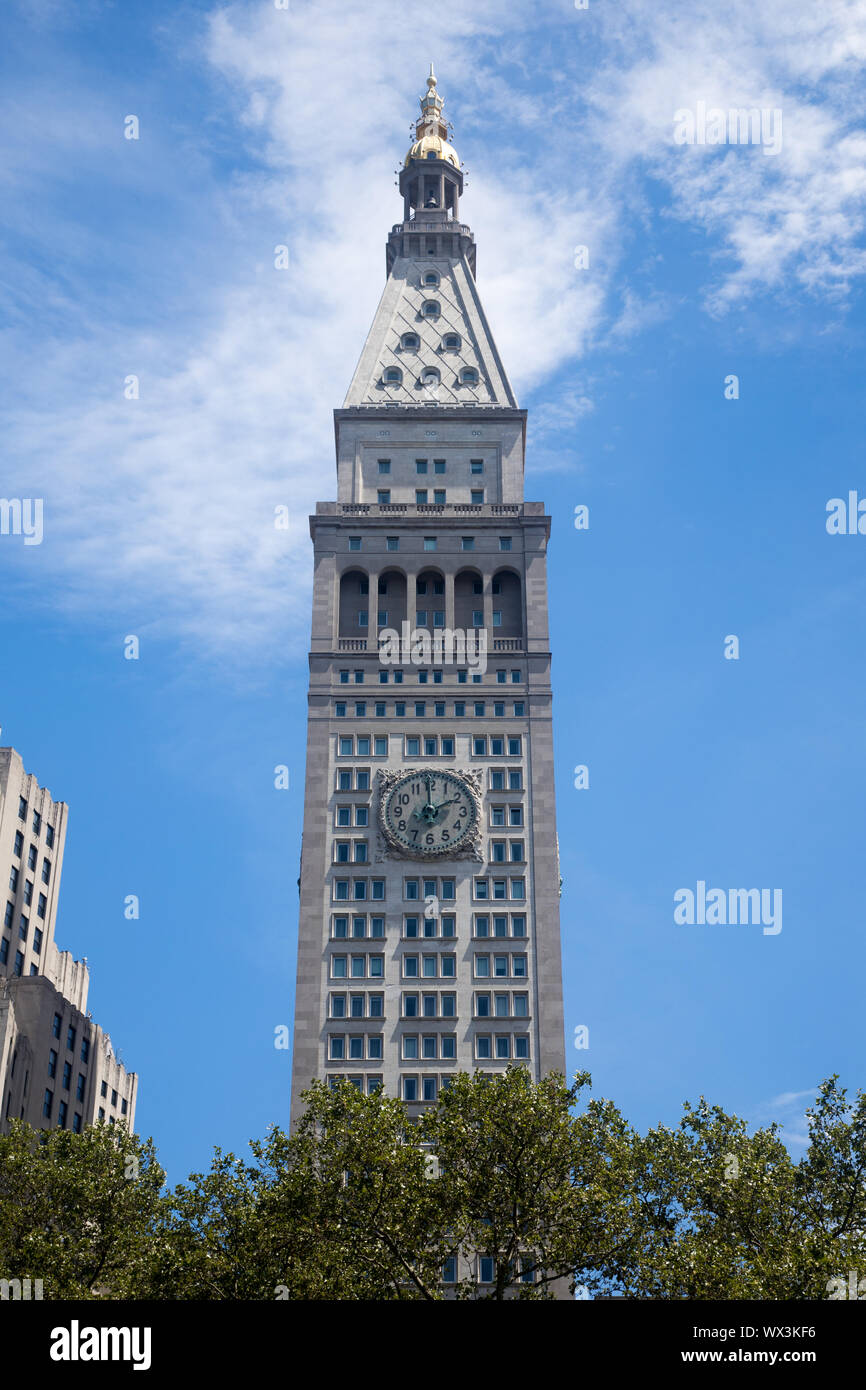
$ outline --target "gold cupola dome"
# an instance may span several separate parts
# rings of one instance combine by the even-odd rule
[[[404,168],[413,160],[435,159],[447,161],[456,169],[460,169],[460,161],[456,150],[447,139],[448,130],[441,115],[444,99],[437,94],[437,80],[431,63],[430,74],[427,79],[427,94],[420,100],[421,116],[416,125],[416,138],[404,161]]]

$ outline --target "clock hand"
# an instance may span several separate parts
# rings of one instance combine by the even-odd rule
[[[460,797],[455,797],[448,800],[436,804],[435,808],[437,812],[444,807],[459,801]]]

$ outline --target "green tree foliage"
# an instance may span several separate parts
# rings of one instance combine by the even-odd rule
[[[77,1136],[60,1129],[41,1133],[15,1122],[0,1143],[0,1279],[42,1279],[45,1299],[365,1300],[538,1299],[573,1293],[576,1286],[663,1299],[825,1299],[837,1279],[843,1292],[866,1275],[866,1094],[849,1099],[834,1077],[824,1083],[809,1113],[809,1144],[799,1163],[793,1160],[774,1125],[750,1133],[744,1121],[702,1100],[672,1129],[661,1126],[642,1136],[631,1129],[611,1101],[586,1099],[589,1076],[581,1073],[570,1087],[555,1073],[534,1084],[524,1069],[513,1067],[496,1076],[460,1074],[415,1123],[402,1103],[380,1092],[366,1097],[345,1081],[333,1089],[315,1082],[306,1094],[306,1111],[291,1136],[276,1127],[252,1146],[249,1162],[217,1150],[210,1168],[168,1192],[151,1142],[101,1124]],[[457,1256],[460,1280],[444,1282],[442,1267]],[[490,1281],[480,1286],[481,1260]]]
[[[630,1296],[676,1299],[825,1299],[830,1279],[858,1270],[866,1276],[866,1096],[860,1091],[851,1103],[834,1076],[821,1085],[815,1105],[808,1110],[809,1146],[800,1162],[793,1161],[774,1124],[749,1135],[745,1122],[702,1100],[695,1109],[687,1105],[678,1129],[654,1128],[643,1138],[635,1136],[632,1180],[642,1208],[632,1247],[608,1269]]]
[[[534,1085],[523,1068],[513,1067],[494,1078],[479,1072],[459,1075],[424,1118],[419,1129],[437,1159],[440,1176],[435,1184],[442,1220],[453,1233],[454,1247],[469,1258],[471,1269],[458,1290],[460,1298],[541,1298],[574,1291],[575,1278],[589,1289],[604,1282],[600,1272],[629,1248],[634,1224],[634,1205],[629,1194],[630,1135],[620,1114],[609,1101],[591,1101],[583,1114],[573,1113],[590,1078],[583,1072],[570,1088],[554,1073]],[[493,1284],[478,1290],[479,1260],[492,1260]]]
[[[42,1279],[44,1299],[132,1298],[148,1285],[153,1250],[154,1220],[160,1208],[164,1174],[157,1162],[153,1144],[128,1133],[123,1126],[94,1126],[77,1135],[62,1129],[38,1132],[15,1120],[7,1136],[0,1137],[0,1278]]]

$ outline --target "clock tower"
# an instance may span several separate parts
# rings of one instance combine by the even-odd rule
[[[366,1093],[382,1085],[418,1113],[460,1071],[498,1072],[516,1061],[536,1076],[565,1070],[546,564],[550,522],[542,503],[523,500],[526,424],[497,351],[476,287],[475,239],[458,212],[464,177],[431,67],[413,142],[399,176],[404,215],[387,237],[385,290],[342,408],[336,410],[337,500],[318,503],[309,525],[315,554],[293,1066],[292,1116],[312,1078],[346,1078]]]

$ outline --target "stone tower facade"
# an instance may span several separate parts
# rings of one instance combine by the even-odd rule
[[[449,137],[432,67],[415,135],[399,178],[404,216],[387,237],[385,290],[342,408],[335,411],[338,500],[319,503],[309,522],[314,549],[314,581],[293,1067],[293,1116],[302,1108],[300,1094],[313,1078],[346,1077],[366,1092],[380,1085],[420,1109],[459,1071],[495,1071],[521,1061],[536,1076],[565,1070],[546,561],[550,522],[542,503],[523,500],[526,412],[518,407],[475,287],[475,238],[458,216],[464,174]]]

